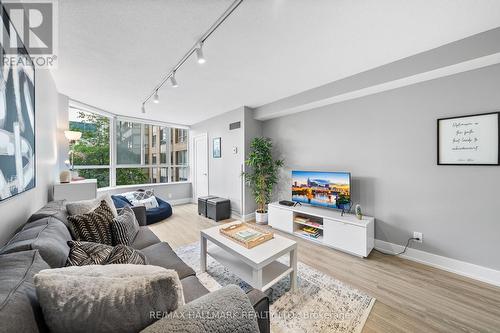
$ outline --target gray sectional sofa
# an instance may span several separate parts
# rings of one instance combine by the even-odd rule
[[[36,295],[33,283],[33,276],[42,269],[63,267],[68,256],[69,250],[67,243],[72,237],[68,222],[66,209],[64,201],[55,201],[48,204],[30,217],[26,224],[20,230],[0,251],[0,323],[0,332],[48,332]],[[148,260],[149,264],[175,270],[178,274],[182,284],[186,304],[202,297],[208,301],[210,297],[204,296],[210,293],[199,281],[192,268],[183,262],[166,242],[161,242],[158,238],[146,225],[146,216],[144,207],[133,207],[134,211],[141,227],[139,232],[133,242],[132,247],[143,252]],[[246,294],[257,314],[259,329],[262,333],[270,331],[269,318],[269,301],[266,295],[257,290],[252,290]]]

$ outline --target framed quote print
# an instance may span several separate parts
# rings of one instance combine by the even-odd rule
[[[499,143],[500,139],[500,112],[489,113],[438,119],[437,124],[438,147],[437,148],[437,161],[438,165],[500,165],[500,147]]]

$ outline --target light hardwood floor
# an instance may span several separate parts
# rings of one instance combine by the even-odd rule
[[[365,260],[332,249],[315,244],[287,234],[275,231],[283,236],[295,239],[299,243],[298,260],[311,266],[375,297],[377,300],[364,328],[363,332],[500,332],[500,288],[431,267],[396,257],[383,255],[374,251]],[[194,242],[199,241],[199,231],[210,226],[220,224],[199,216],[195,205],[189,204],[174,207],[173,217],[150,227],[161,240],[168,242],[174,249]]]

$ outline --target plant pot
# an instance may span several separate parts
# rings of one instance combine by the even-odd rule
[[[268,222],[268,213],[267,211],[263,213],[256,211],[255,214],[255,219],[257,224],[267,224]]]

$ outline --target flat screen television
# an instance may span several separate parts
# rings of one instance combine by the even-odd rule
[[[348,209],[351,201],[351,190],[350,186],[351,180],[351,175],[347,172],[325,172],[303,171],[292,171],[292,201],[322,207],[336,209]]]

